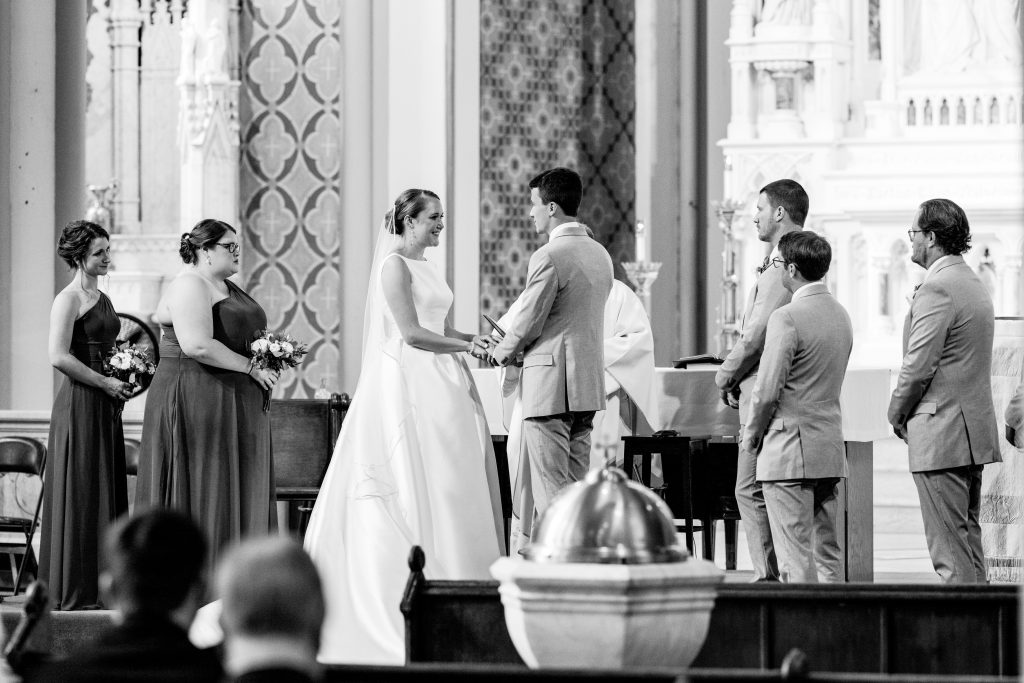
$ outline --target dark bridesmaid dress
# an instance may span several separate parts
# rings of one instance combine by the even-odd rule
[[[55,610],[93,609],[101,607],[98,585],[101,543],[105,529],[128,508],[122,420],[118,410],[120,403],[101,390],[65,377],[54,402],[51,417],[45,478],[40,553],[40,578],[47,582]],[[74,323],[70,351],[79,361],[101,373],[103,359],[114,350],[120,323],[109,298],[101,293],[98,302]]]
[[[145,409],[135,510],[156,506],[175,508],[190,516],[208,536],[211,568],[226,544],[247,535],[266,535],[276,524],[269,413],[263,411],[263,390],[245,373],[217,368],[189,358],[180,348],[173,327],[163,325],[159,366],[150,388]],[[229,296],[213,305],[213,337],[240,355],[251,356],[249,345],[268,320],[261,306],[233,283],[227,280]]]

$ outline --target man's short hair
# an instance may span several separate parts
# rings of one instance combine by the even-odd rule
[[[129,518],[125,514],[107,533],[105,547],[105,563],[116,599],[122,601],[128,610],[165,614],[183,605],[192,588],[201,583],[207,551],[207,544],[202,532],[192,521],[179,512],[167,509],[150,509]]]
[[[926,200],[921,204],[917,228],[923,231],[932,232],[935,236],[936,243],[949,255],[957,255],[967,252],[971,247],[971,238],[969,222],[963,209],[951,200],[940,198]]]
[[[765,185],[759,192],[766,194],[771,208],[783,207],[792,222],[802,227],[806,219],[809,207],[809,198],[803,187],[793,179],[781,179]]]
[[[282,636],[307,638],[314,648],[318,648],[325,609],[321,580],[312,560],[299,544],[293,540],[277,536],[269,536],[244,541],[230,550],[224,557],[217,574],[217,592],[222,601],[221,623],[227,638],[233,635],[252,636]]]
[[[793,264],[804,278],[809,281],[819,281],[825,276],[829,269],[832,257],[832,251],[828,241],[823,237],[811,231],[793,231],[785,234],[781,237],[778,246],[781,257],[788,263]]]
[[[537,188],[541,199],[545,204],[551,202],[558,204],[566,216],[577,216],[582,197],[582,182],[580,176],[573,170],[562,167],[557,167],[543,172],[534,177],[529,184],[530,189]]]

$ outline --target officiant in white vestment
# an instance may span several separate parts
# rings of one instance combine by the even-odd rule
[[[632,434],[634,429],[645,434],[659,429],[654,377],[655,368],[653,338],[650,323],[641,301],[631,289],[621,281],[614,280],[604,311],[604,337],[605,379],[607,408],[595,415],[590,463],[591,469],[603,467],[606,458],[614,454],[614,464],[622,466],[622,435]],[[528,459],[522,437],[522,410],[519,385],[521,368],[509,365],[503,369],[502,386],[504,421],[508,428],[507,446],[509,473],[512,489],[513,508],[509,548],[513,556],[530,541],[534,511]],[[520,303],[517,299],[499,321],[499,325],[506,330],[518,313]]]

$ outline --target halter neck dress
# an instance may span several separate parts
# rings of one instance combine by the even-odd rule
[[[213,566],[227,543],[248,535],[265,535],[276,526],[276,516],[269,413],[263,411],[263,390],[244,372],[227,370],[202,363],[183,353],[172,326],[161,326],[160,363],[150,388],[145,410],[135,508],[162,506],[184,511],[205,532],[209,546],[209,566]],[[238,286],[227,280],[228,296],[212,305],[213,337],[238,354],[251,356],[249,346],[259,331],[267,327],[267,317],[262,307]]]
[[[65,376],[53,404],[49,433],[40,542],[39,575],[48,585],[55,610],[95,609],[102,607],[99,594],[100,548],[105,530],[119,516],[128,510],[123,431],[119,401],[109,396],[101,389],[83,384]],[[70,351],[82,363],[102,374],[103,360],[114,351],[120,323],[110,299],[101,292],[98,302],[74,322]]]

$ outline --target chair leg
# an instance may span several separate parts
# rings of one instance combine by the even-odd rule
[[[707,518],[701,519],[702,530],[703,559],[714,562],[715,556],[715,545],[716,525],[714,520]]]
[[[737,521],[733,519],[724,520],[726,543],[726,570],[735,570],[737,566]]]
[[[31,526],[26,534],[26,548],[21,561],[14,584],[12,594],[16,596],[20,588],[23,571],[31,554],[34,557],[34,552],[31,544],[37,527],[39,523],[39,519],[44,496],[41,490],[37,501],[37,505],[34,513]]]

